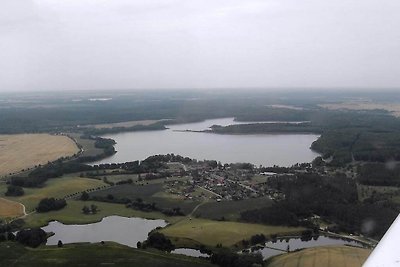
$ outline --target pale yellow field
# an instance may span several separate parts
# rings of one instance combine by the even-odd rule
[[[0,198],[0,218],[11,218],[20,216],[24,215],[24,209],[22,205],[20,203]]]
[[[263,235],[290,233],[298,233],[305,228],[300,228],[280,226],[271,226],[256,224],[245,223],[226,221],[216,221],[204,219],[193,218],[191,219],[185,219],[161,230],[160,232],[173,239],[178,238],[189,239],[197,243],[200,243],[205,245],[214,246],[220,242],[223,246],[232,246],[238,243],[244,239],[248,239],[255,234],[265,234]]]
[[[138,121],[130,121],[115,123],[104,124],[88,125],[87,126],[93,127],[99,129],[105,128],[122,127],[132,127],[138,125],[140,125],[147,126],[163,120],[140,120]]]
[[[352,267],[361,267],[368,257],[371,252],[370,250],[366,249],[344,246],[328,246],[324,247],[311,248],[274,257],[266,267],[283,267],[281,266],[290,267],[337,267],[341,266]]]
[[[79,151],[78,147],[76,145],[71,139],[65,136],[57,136],[46,134],[19,134],[17,135],[0,135],[0,176],[6,175],[10,173],[14,173],[40,164],[45,164],[49,161],[53,161],[62,157],[71,156]]]
[[[342,103],[326,104],[322,104],[319,106],[329,109],[336,110],[340,109],[357,110],[369,110],[380,109],[389,111],[389,112],[395,116],[400,117],[400,103],[379,103],[363,102],[359,101],[361,102],[346,102]]]

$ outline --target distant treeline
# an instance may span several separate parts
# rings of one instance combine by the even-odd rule
[[[60,177],[65,174],[74,173],[79,173],[110,169],[120,169],[128,173],[136,174],[157,172],[159,168],[163,167],[166,162],[175,162],[188,163],[194,160],[187,157],[183,157],[179,155],[168,154],[166,155],[159,155],[151,156],[142,161],[135,161],[123,163],[102,164],[93,166],[80,163],[79,160],[64,162],[62,160],[58,160],[39,167],[30,172],[27,177],[17,176],[11,177],[9,181],[10,185],[20,187],[40,187],[49,179]],[[99,141],[106,146],[114,141],[110,139],[103,139],[101,137]],[[145,176],[151,180],[151,176]]]
[[[84,133],[86,135],[97,136],[107,134],[111,134],[123,132],[147,131],[162,130],[168,129],[165,126],[166,121],[161,121],[163,122],[159,122],[148,125],[137,125],[129,127],[122,127],[102,128],[97,128],[91,127],[85,128]]]
[[[305,122],[303,123],[262,123],[242,124],[226,126],[224,127],[216,125],[212,126],[212,130],[206,131],[221,134],[246,134],[269,133],[321,133],[322,129],[317,126],[313,126],[311,123]]]
[[[265,104],[275,104],[267,94],[260,97],[259,93],[250,95],[249,93],[235,95],[230,93],[218,95],[199,92],[184,93],[166,92],[160,92],[156,95],[151,92],[143,92],[139,94],[135,93],[131,95],[115,96],[109,101],[85,101],[75,102],[62,99],[36,99],[31,104],[28,100],[24,105],[7,105],[1,109],[0,122],[1,127],[0,134],[72,131],[82,131],[82,125],[113,123],[138,120],[156,120],[171,119],[169,123],[201,121],[205,119],[228,117],[235,117],[241,120],[251,121],[258,120],[299,121],[304,121],[310,116],[310,111],[296,110],[269,107]],[[142,130],[148,130],[152,127],[162,129],[163,123],[151,126],[147,126]],[[97,132],[93,130],[92,134],[102,134],[110,130],[102,130]],[[116,128],[107,133],[124,130]],[[132,127],[131,130],[139,130],[140,127]]]
[[[357,193],[357,189],[355,181],[343,176],[323,177],[316,174],[303,174],[296,177],[284,177],[270,178],[267,184],[271,187],[282,191],[286,196],[285,200],[276,203],[270,207],[246,211],[241,214],[241,219],[245,221],[277,225],[283,225],[296,226],[303,225],[310,227],[310,222],[304,220],[316,214],[329,221],[336,223],[337,227],[329,229],[333,231],[343,231],[357,233],[362,233],[368,236],[378,238],[382,237],[400,211],[400,207],[387,200],[376,202],[370,201],[367,199],[362,202],[358,201]],[[366,227],[367,224],[372,227]]]
[[[26,177],[19,176],[10,178],[9,183],[14,186],[25,187],[39,187],[49,179],[54,178],[60,177],[65,174],[86,171],[93,170],[93,167],[91,166],[75,162],[67,162],[57,161],[57,162],[38,167],[34,170]]]
[[[171,162],[191,163],[194,160],[188,157],[184,157],[179,155],[171,154],[164,155],[158,155],[150,156],[144,160],[140,161],[136,160],[136,161],[127,162],[123,163],[107,163],[98,165],[94,165],[93,167],[100,170],[105,169],[122,169],[128,171],[132,173],[143,173],[150,172],[154,171],[163,166],[164,163]]]

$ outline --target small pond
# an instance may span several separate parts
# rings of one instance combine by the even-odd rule
[[[298,249],[308,248],[320,246],[337,245],[348,245],[360,247],[364,246],[359,242],[351,240],[324,236],[320,236],[316,239],[312,239],[308,241],[303,241],[299,238],[292,238],[287,240],[283,239],[284,240],[278,240],[275,242],[266,242],[264,247],[254,251],[255,252],[261,252],[264,259],[277,255],[281,254],[286,253],[289,245],[289,251],[294,251]]]
[[[200,252],[199,250],[186,248],[179,248],[172,251],[170,252],[174,254],[179,254],[188,256],[197,257],[209,257],[209,255],[205,253]]]
[[[147,239],[149,232],[158,227],[164,227],[168,224],[163,220],[151,220],[139,218],[130,218],[118,216],[110,216],[104,218],[99,222],[90,224],[78,225],[66,225],[56,221],[50,222],[48,226],[41,228],[47,232],[52,232],[55,234],[48,239],[46,245],[56,245],[60,239],[64,244],[82,242],[86,242],[95,243],[103,241],[111,241],[136,248],[138,240],[141,242]],[[86,217],[91,215],[82,215]]]

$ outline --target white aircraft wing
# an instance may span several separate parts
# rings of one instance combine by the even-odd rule
[[[362,267],[393,267],[400,266],[400,214],[393,223],[389,229],[373,251],[367,260]]]

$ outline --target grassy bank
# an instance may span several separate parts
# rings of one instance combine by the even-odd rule
[[[361,267],[371,252],[371,250],[346,246],[328,246],[322,247],[311,248],[274,257],[269,260],[268,261],[267,267],[320,267],[320,266],[329,267],[345,266],[350,267]]]
[[[156,267],[201,267],[214,266],[206,261],[195,258],[177,255],[151,250],[140,250],[131,248],[113,243],[107,243],[103,245],[99,244],[75,244],[65,245],[61,248],[55,247],[40,247],[37,249],[31,249],[25,248],[16,243],[7,242],[5,243],[0,243],[0,266],[32,266],[48,267],[59,266],[117,266],[122,267],[126,266],[135,267],[149,266]]]

